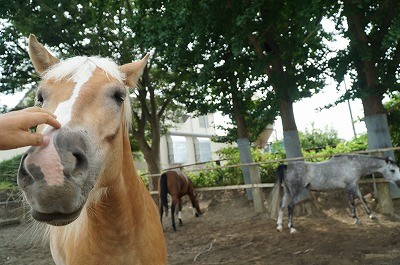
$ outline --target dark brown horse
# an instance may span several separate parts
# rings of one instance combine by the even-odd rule
[[[176,210],[178,210],[178,217],[180,226],[183,226],[182,219],[182,202],[181,198],[185,195],[188,195],[191,201],[192,205],[196,210],[195,216],[197,217],[201,215],[200,207],[195,195],[194,191],[194,187],[192,181],[188,178],[186,174],[179,170],[169,170],[162,174],[158,182],[159,207],[160,217],[161,223],[162,221],[163,213],[165,208],[166,216],[168,216],[168,207],[167,194],[169,193],[172,198],[171,208],[172,228],[176,232],[175,217]],[[178,203],[178,209],[175,208]]]

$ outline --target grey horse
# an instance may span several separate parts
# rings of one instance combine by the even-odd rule
[[[367,205],[360,191],[358,184],[358,180],[364,176],[375,173],[380,173],[389,181],[395,184],[400,188],[400,175],[399,168],[396,163],[386,158],[376,157],[364,155],[340,155],[323,162],[308,162],[300,161],[289,163],[289,165],[280,165],[277,170],[277,178],[275,186],[272,192],[271,212],[271,216],[275,215],[279,204],[280,190],[281,184],[283,183],[284,194],[281,203],[278,215],[277,224],[277,231],[283,231],[282,224],[283,212],[286,207],[288,208],[288,225],[291,234],[296,232],[292,221],[295,205],[300,202],[299,199],[305,189],[319,191],[337,189],[346,189],[348,193],[352,217],[358,225],[359,221],[356,215],[354,199],[358,196],[371,220],[376,218]]]

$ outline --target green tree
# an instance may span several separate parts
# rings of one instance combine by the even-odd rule
[[[132,61],[135,57],[140,58],[153,49],[144,45],[142,39],[147,33],[134,16],[135,15],[133,2],[118,0],[92,1],[53,1],[39,0],[37,1],[2,1],[0,18],[6,22],[2,32],[1,45],[5,55],[0,57],[0,65],[4,70],[1,75],[0,86],[1,92],[12,92],[17,89],[23,88],[23,84],[33,85],[38,79],[29,61],[25,49],[26,37],[30,33],[36,34],[41,42],[51,47],[58,57],[68,57],[76,55],[99,55],[113,58],[117,63],[122,64]],[[132,133],[148,164],[149,174],[159,174],[161,170],[159,154],[160,150],[160,134],[163,129],[166,115],[179,106],[163,91],[172,89],[165,80],[171,80],[172,73],[165,70],[165,65],[160,62],[160,57],[152,56],[150,66],[146,71],[138,88],[134,91],[137,97],[133,104],[134,108],[133,122],[135,126]],[[157,179],[150,183],[150,188],[155,189]]]
[[[391,147],[391,143],[386,112],[382,102],[383,96],[386,92],[399,90],[398,74],[400,62],[400,3],[396,0],[346,0],[341,2],[336,16],[338,29],[343,35],[349,39],[349,45],[345,50],[339,51],[336,57],[332,60],[331,64],[335,70],[336,79],[341,82],[344,78],[345,74],[349,74],[353,79],[351,90],[342,99],[350,97],[361,99],[363,105],[368,137],[368,145],[370,149]]]
[[[389,129],[393,146],[400,146],[400,95],[399,93],[395,93],[391,99],[386,103],[385,104],[385,109],[387,110],[388,118]],[[398,153],[396,155],[397,159],[400,157]]]
[[[306,128],[305,132],[299,132],[300,141],[303,149],[306,150],[312,149],[317,150],[323,149],[329,146],[334,147],[341,142],[335,130],[331,128],[327,128],[327,127],[323,129],[315,128],[314,124],[312,124],[311,129]]]
[[[275,111],[271,106],[271,101],[264,96],[271,94],[265,86],[259,72],[253,67],[255,58],[254,53],[243,47],[238,36],[236,22],[238,14],[231,12],[233,8],[223,1],[208,2],[188,1],[138,1],[138,13],[142,15],[141,22],[151,27],[148,39],[158,51],[160,55],[170,62],[173,70],[176,71],[188,81],[186,85],[175,91],[180,101],[186,105],[189,111],[201,114],[218,111],[230,117],[235,131],[235,139],[239,144],[241,163],[247,163],[252,162],[249,137],[256,138],[266,125],[272,123],[275,116]],[[246,183],[250,183],[248,168],[244,166],[243,171]]]
[[[247,13],[243,21],[243,28],[247,29],[247,36],[257,54],[259,65],[268,77],[268,82],[273,88],[276,95],[283,128],[286,153],[287,157],[298,157],[302,156],[299,138],[293,110],[293,103],[302,98],[308,97],[320,90],[324,84],[324,70],[326,66],[326,56],[327,50],[323,43],[323,39],[331,37],[322,31],[321,20],[328,10],[324,1],[267,1],[248,2]]]
[[[326,11],[322,1],[241,1],[229,1],[138,1],[139,13],[144,13],[143,20],[148,20],[152,25],[149,36],[153,44],[171,64],[172,68],[196,85],[195,87],[183,87],[179,92],[190,109],[203,113],[207,111],[219,110],[231,116],[238,140],[257,136],[256,129],[261,132],[279,109],[282,118],[288,157],[301,156],[301,152],[292,105],[296,100],[310,96],[323,86],[323,71],[325,67],[325,48],[322,41],[325,36],[320,21]],[[248,147],[243,157],[251,153]],[[255,103],[254,98],[260,99]]]

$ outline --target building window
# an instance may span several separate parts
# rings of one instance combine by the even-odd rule
[[[199,122],[199,126],[202,128],[208,128],[208,116],[206,115],[202,115],[204,116],[199,116],[198,118]]]
[[[211,151],[211,142],[209,138],[200,137],[196,137],[195,139],[194,137],[195,154],[196,158],[196,162],[205,162],[210,161],[212,160]]]
[[[168,152],[169,163],[172,164],[177,164],[186,163],[187,161],[188,154],[187,149],[186,137],[182,136],[168,136],[167,138]]]

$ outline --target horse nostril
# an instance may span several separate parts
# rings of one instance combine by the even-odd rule
[[[79,151],[80,152],[74,152],[73,155],[75,159],[75,170],[82,170],[87,169],[88,162],[87,157],[84,153]]]
[[[25,161],[28,154],[24,154],[24,155],[21,160],[20,163],[17,175],[17,181],[19,186],[21,187],[25,187],[32,184],[34,181],[33,177],[30,174],[26,168],[26,166]]]

